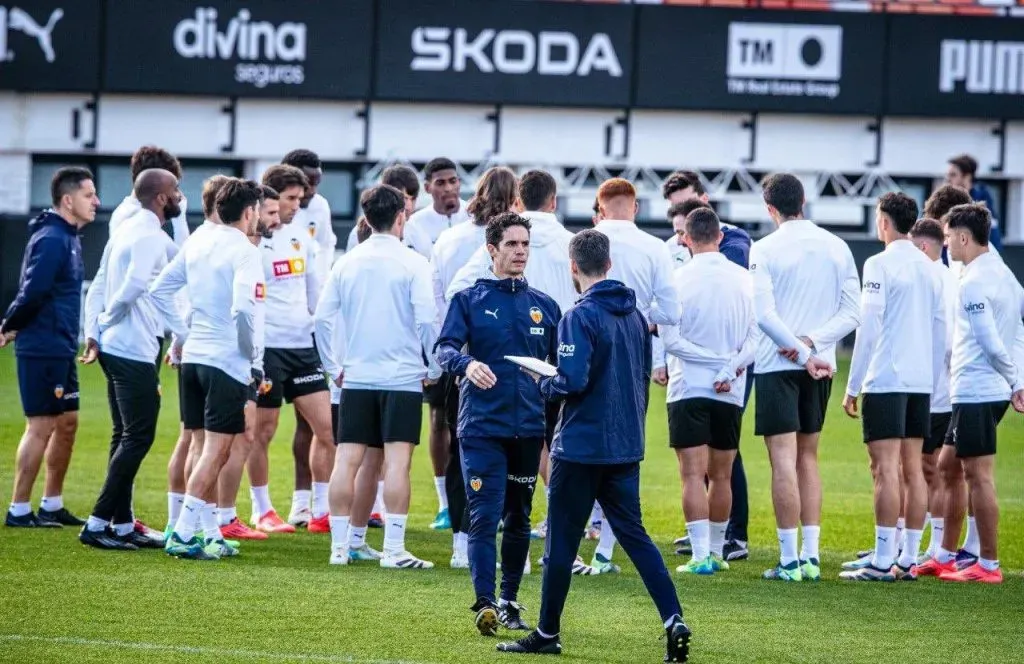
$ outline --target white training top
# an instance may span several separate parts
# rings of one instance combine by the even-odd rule
[[[448,307],[445,293],[456,276],[478,250],[486,251],[485,240],[486,226],[471,222],[458,224],[442,231],[433,247],[430,260],[432,271],[432,283],[434,298],[440,321],[444,320]]]
[[[267,348],[284,349],[306,349],[314,347],[312,313],[315,309],[320,290],[316,268],[318,253],[316,245],[303,228],[288,224],[278,228],[270,239],[263,239],[259,246],[267,291],[265,306],[265,343]]]
[[[432,205],[422,208],[411,215],[406,222],[403,232],[403,242],[424,257],[431,258],[432,248],[444,230],[466,221],[470,218],[467,208],[468,203],[460,199],[458,211],[449,216],[435,211]]]
[[[257,321],[257,302],[265,300],[266,292],[259,249],[251,244],[243,232],[230,226],[215,224],[192,240],[163,271],[151,288],[154,303],[166,317],[174,305],[173,296],[183,286],[188,288],[191,311],[188,330],[171,328],[178,339],[185,339],[182,362],[216,367],[243,384],[251,384],[251,370],[260,355],[264,342]]]
[[[1024,300],[1024,291],[1010,270],[999,257],[990,252],[981,255],[965,267],[961,277],[951,365],[952,371],[951,399],[953,404],[1008,401],[1012,393],[1024,388]]]
[[[860,322],[852,358],[846,394],[855,397],[862,393],[898,393],[931,394],[935,376],[942,373],[946,348],[946,305],[943,294],[943,282],[928,257],[908,240],[901,239],[889,243],[882,252],[868,258],[865,263],[860,313]]]
[[[566,229],[554,214],[537,211],[526,211],[521,215],[531,222],[530,241],[530,252],[524,275],[530,286],[554,299],[563,314],[575,303],[579,296],[575,289],[569,267],[569,244],[574,234]],[[493,263],[485,246],[481,246],[470,258],[464,267],[459,270],[446,289],[445,297],[448,302],[459,292],[473,285],[477,279],[494,279]]]
[[[690,261],[692,257],[689,249],[686,245],[679,242],[679,236],[673,233],[673,235],[666,239],[665,242],[676,266],[683,265]]]
[[[111,215],[108,225],[109,237],[112,237],[123,221],[132,216],[141,208],[141,204],[133,193],[123,199]],[[179,203],[181,212],[178,216],[170,220],[172,225],[173,241],[179,248],[183,246],[190,234],[186,216],[187,201],[183,195]]]
[[[942,282],[943,298],[945,303],[946,325],[945,345],[942,369],[936,374],[931,399],[931,413],[947,413],[951,411],[950,390],[950,380],[951,372],[950,361],[957,316],[957,301],[959,286],[958,279],[952,270],[944,265],[941,259],[931,261],[932,268]]]
[[[752,278],[747,270],[731,262],[719,252],[698,253],[675,272],[675,286],[679,296],[682,312],[677,325],[659,326],[659,333],[669,357],[668,403],[693,398],[707,398],[742,407],[746,384],[746,376],[737,378],[736,371],[747,366],[753,359],[759,335],[754,311]],[[731,381],[730,392],[715,393],[714,383],[726,380]]]
[[[609,237],[612,266],[607,278],[622,282],[635,291],[637,307],[650,324],[672,324],[679,320],[680,307],[672,277],[674,263],[666,244],[654,236],[638,228],[633,221],[603,220],[595,226],[598,231]]]
[[[331,211],[328,201],[320,194],[315,194],[306,208],[300,208],[289,225],[296,232],[303,230],[316,245],[316,254],[315,269],[318,287],[322,288],[333,263],[336,244],[337,239],[333,231]],[[318,291],[315,296],[320,296]]]
[[[86,337],[96,340],[102,353],[151,364],[160,352],[158,337],[162,337],[165,327],[164,318],[153,305],[148,289],[162,270],[178,253],[178,247],[162,229],[160,221],[154,213],[139,207],[134,214],[123,220],[104,248],[99,269],[86,298]]]
[[[836,368],[836,345],[859,325],[858,306],[860,283],[852,252],[843,240],[808,220],[790,220],[781,224],[777,230],[751,245],[750,270],[754,280],[755,306],[759,326],[763,332],[755,361],[755,374],[802,369],[813,351],[797,337],[808,337],[815,346],[814,353]],[[796,348],[799,354],[797,364],[778,354],[779,348]]]
[[[344,371],[344,388],[421,392],[423,378],[437,379],[442,372],[434,359],[433,347],[438,334],[436,308],[432,292],[430,266],[425,258],[403,246],[398,238],[390,234],[374,233],[371,237],[337,260],[317,305],[315,320],[316,343],[325,369],[333,381]],[[429,373],[424,363],[424,353],[431,363]]]

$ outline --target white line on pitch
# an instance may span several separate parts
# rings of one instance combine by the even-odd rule
[[[0,635],[0,641],[48,643],[49,644],[115,648],[216,656],[278,661],[307,661],[352,664],[430,664],[426,662],[416,662],[409,660],[369,659],[348,655],[335,655],[267,652],[199,646],[192,646],[112,640],[89,639],[77,637],[49,637],[30,635]]]

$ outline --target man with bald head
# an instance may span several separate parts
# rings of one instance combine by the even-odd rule
[[[160,353],[159,338],[165,327],[165,320],[152,303],[149,287],[157,275],[177,253],[178,248],[161,227],[180,213],[181,195],[176,177],[165,169],[150,169],[141,172],[135,180],[134,194],[141,207],[124,221],[105,246],[99,271],[86,300],[86,350],[82,362],[88,365],[98,360],[108,382],[108,398],[113,426],[111,446],[112,452],[106,479],[93,511],[80,535],[81,543],[101,549],[134,550],[141,547],[162,548],[163,540],[135,530],[131,504],[134,479],[154,440],[160,404],[157,368],[152,360]]]

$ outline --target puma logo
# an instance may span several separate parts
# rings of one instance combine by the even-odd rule
[[[492,311],[490,310],[485,309],[485,315],[489,315],[494,317],[495,320],[497,320],[497,314],[499,310],[500,309],[496,309]]]
[[[36,39],[48,63],[52,63],[57,59],[52,42],[52,34],[56,25],[64,16],[63,10],[59,8],[53,11],[45,25],[40,25],[24,10],[15,6],[7,12],[7,27],[21,32],[28,36]],[[0,54],[0,60],[13,60],[13,55],[5,52]]]

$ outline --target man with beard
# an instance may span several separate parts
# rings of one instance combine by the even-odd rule
[[[321,285],[325,283],[332,267],[337,239],[333,231],[331,210],[326,198],[317,192],[323,176],[322,162],[315,152],[304,149],[296,149],[285,155],[281,164],[297,168],[306,176],[308,183],[304,194],[300,200],[299,209],[292,222],[295,229],[305,229],[311,241],[316,245],[317,259],[311,266],[311,272],[315,273],[317,283]],[[313,475],[310,466],[310,454],[313,436],[313,430],[300,412],[295,409],[296,424],[292,447],[295,471],[295,483],[288,523],[297,527],[307,526],[311,518],[311,507]]]
[[[259,410],[256,441],[249,463],[254,526],[259,530],[270,533],[295,533],[295,526],[280,519],[270,502],[268,447],[277,429],[282,402],[294,403],[299,416],[312,425],[315,437],[311,448],[314,456],[312,491],[313,505],[308,526],[311,532],[329,532],[327,490],[333,459],[333,439],[328,388],[313,340],[313,319],[319,288],[316,246],[308,241],[301,229],[293,226],[302,192],[307,190],[308,181],[303,172],[293,167],[280,165],[269,168],[263,177],[263,184],[279,192],[279,213],[281,226],[271,238],[263,240],[260,244],[267,287],[264,360],[265,386],[257,402]]]
[[[159,339],[165,321],[150,299],[149,288],[156,276],[178,252],[177,246],[162,230],[162,226],[180,213],[178,180],[171,172],[161,169],[142,171],[136,179],[133,195],[140,202],[141,208],[123,222],[106,246],[100,263],[105,282],[101,289],[91,289],[87,298],[88,328],[99,333],[87,339],[86,364],[98,358],[108,382],[108,397],[113,425],[112,448],[106,479],[93,511],[79,537],[82,543],[100,549],[132,550],[140,547],[161,548],[164,540],[134,530],[132,507],[133,482],[140,466],[154,441],[160,402],[157,368],[152,360],[160,354]],[[180,318],[169,323],[175,330],[183,325]],[[102,304],[89,302],[103,296]]]

